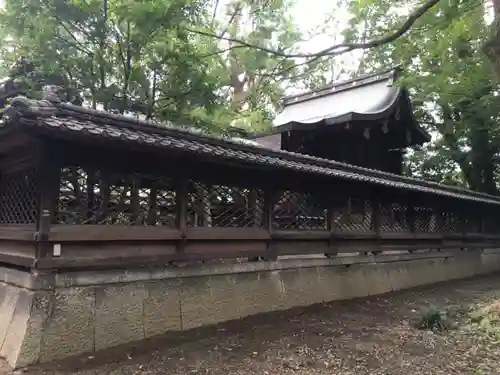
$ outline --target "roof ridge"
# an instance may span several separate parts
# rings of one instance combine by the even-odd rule
[[[297,94],[289,95],[282,98],[282,102],[284,106],[291,105],[301,102],[330,94],[334,94],[343,91],[348,90],[386,80],[395,79],[402,69],[399,65],[380,71],[358,76],[345,80],[339,80],[323,86],[317,89],[310,90]]]

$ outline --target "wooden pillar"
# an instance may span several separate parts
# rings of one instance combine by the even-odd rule
[[[95,186],[97,183],[96,175],[96,171],[89,168],[85,170],[85,172],[87,177],[86,182],[86,187],[85,185],[86,190],[87,208],[86,217],[88,221],[94,219],[95,222],[95,217],[93,217],[94,210],[96,209],[95,204]]]
[[[406,213],[409,230],[412,234],[415,234],[416,230],[416,216],[415,205],[409,199],[406,203]]]
[[[257,189],[255,188],[251,188],[248,194],[248,210],[252,220],[253,226],[258,228],[262,227],[263,223],[263,209],[264,203],[261,198]]]
[[[443,233],[444,225],[444,217],[442,212],[441,211],[441,207],[438,206],[431,209],[430,213],[429,224],[429,228],[431,232],[441,233],[442,234]]]
[[[276,194],[276,189],[269,187],[264,190],[263,215],[263,226],[268,232],[271,238],[273,231],[273,221],[272,212]],[[262,258],[265,260],[277,260],[277,254],[273,251],[272,238],[267,244],[267,254]]]
[[[376,239],[376,243],[373,245],[377,248],[371,252],[373,255],[377,255],[381,253],[380,245],[381,225],[381,217],[382,213],[381,206],[382,203],[380,199],[380,194],[374,189],[371,195],[371,200],[372,210],[370,224],[370,229],[375,233]]]
[[[379,198],[374,194],[371,201],[372,205],[371,220],[370,229],[375,233],[377,237],[380,237],[381,229],[381,203]]]
[[[434,205],[433,212],[433,217],[435,217],[436,231],[439,235],[441,244],[444,245],[445,243],[445,237],[447,232],[446,227],[449,220],[448,213],[449,215],[448,207],[444,204],[435,200]],[[439,247],[436,251],[441,251],[443,247]]]
[[[484,234],[485,233],[487,232],[487,214],[485,214],[485,210],[483,209],[481,210],[479,210],[479,232]]]
[[[330,233],[329,244],[329,249],[325,256],[329,258],[337,256],[339,251],[337,244],[335,242],[335,234],[338,230],[335,215],[336,217],[335,206],[335,202],[330,201],[328,205],[327,212],[327,229]]]
[[[101,202],[100,204],[99,211],[95,214],[96,220],[96,224],[99,224],[106,219],[109,214],[109,210],[111,190],[110,186],[111,178],[111,174],[107,171],[100,171],[100,179],[99,183],[100,187],[99,189]]]
[[[347,198],[345,206],[345,210],[342,211],[343,215],[342,216],[344,220],[348,223],[349,227],[351,227],[351,226],[355,220],[353,217],[352,202],[352,198],[348,197],[350,198]]]
[[[201,218],[201,225],[205,227],[212,227],[211,203],[210,196],[211,191],[211,187],[201,183],[196,185],[197,197],[197,204],[198,208],[197,211]]]
[[[415,203],[411,200],[411,196],[406,195],[406,202],[404,203],[406,206],[406,220],[408,225],[408,229],[410,233],[410,234],[415,235],[417,230],[416,225],[417,213],[415,209]],[[415,251],[411,248],[407,250],[409,253],[413,253]]]
[[[186,240],[188,224],[188,210],[189,188],[189,180],[184,177],[180,177],[177,182],[176,189],[176,228],[180,230],[182,238],[178,245],[177,252],[183,252],[186,244]]]
[[[60,256],[60,248],[55,251],[49,242],[50,229],[53,221],[59,197],[60,185],[60,176],[61,170],[57,155],[49,150],[48,146],[42,145],[40,149],[40,159],[38,179],[40,188],[39,192],[38,211],[38,219],[36,225],[36,259],[45,257]]]
[[[148,201],[147,225],[153,226],[156,225],[158,216],[157,211],[158,189],[158,183],[156,182],[152,182]]]
[[[130,216],[130,224],[135,225],[139,224],[138,221],[140,217],[140,208],[139,185],[140,181],[136,178],[132,177],[130,183],[130,211],[131,209]]]
[[[459,221],[459,230],[464,237],[471,231],[471,224],[476,227],[473,231],[477,233],[477,226],[478,220],[476,220],[476,209],[466,207],[465,209],[458,209]]]
[[[371,201],[365,201],[363,204],[363,226],[366,228],[371,228],[372,219],[373,213],[372,205]]]

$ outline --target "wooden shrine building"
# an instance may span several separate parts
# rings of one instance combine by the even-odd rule
[[[209,136],[172,126],[85,107],[72,97],[67,103],[56,86],[46,86],[41,100],[24,96],[14,78],[0,82],[0,164],[0,314],[3,320],[0,330],[0,353],[14,368],[89,353],[122,344],[142,345],[138,340],[267,312],[347,298],[368,296],[436,282],[500,271],[500,197],[401,176],[402,149],[428,140],[428,136],[413,120],[407,93],[393,86],[393,72],[368,77],[288,100],[276,122],[275,133],[249,141]]]
[[[360,77],[346,81],[334,83],[317,90],[283,98],[283,109],[275,119],[272,132],[266,136],[255,139],[264,145],[283,150],[300,153],[397,174],[401,174],[405,148],[422,144],[430,140],[430,136],[417,122],[414,117],[408,91],[397,86],[395,82],[400,69],[394,69],[384,72]]]
[[[0,263],[31,269],[57,270],[165,265],[170,262],[232,258],[275,259],[281,255],[376,251],[455,248],[468,249],[496,246],[500,243],[500,198],[401,176],[401,157],[404,147],[425,142],[429,137],[414,121],[407,92],[394,86],[394,71],[331,86],[321,91],[286,99],[284,110],[276,120],[275,133],[258,139],[256,144],[206,136],[162,124],[138,120],[133,117],[108,113],[65,102],[59,97],[57,88],[47,87],[43,100],[34,100],[20,95],[9,79],[0,90],[0,99],[10,103],[3,112],[0,124]],[[279,137],[279,147],[272,141]]]

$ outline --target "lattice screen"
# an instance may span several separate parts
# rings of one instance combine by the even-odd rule
[[[305,193],[289,191],[284,191],[274,203],[272,209],[273,228],[277,229],[320,230],[325,230],[328,228],[327,221],[327,208],[323,201],[318,197],[311,193]]]
[[[124,175],[87,170],[75,167],[73,168],[64,168],[61,173],[60,194],[57,211],[55,217],[56,223],[73,224],[80,224],[153,225],[175,226],[176,205],[174,183],[170,180],[144,175]]]
[[[263,192],[259,189],[235,187],[229,186],[204,184],[199,182],[191,181],[189,185],[188,204],[188,227],[202,226],[213,227],[262,227],[263,223]]]
[[[419,233],[420,232],[424,233],[427,232],[437,232],[439,228],[438,220],[438,216],[434,210],[428,207],[418,206],[414,208],[415,224],[415,232]]]
[[[0,177],[0,195],[1,199],[0,214],[0,223],[5,224],[32,224],[37,222],[37,205],[39,197],[39,189],[38,170],[35,168],[28,169],[5,174]]]
[[[463,230],[463,224],[464,226],[463,220],[458,213],[450,212],[441,213],[441,228],[440,228],[443,233],[461,233]]]
[[[407,209],[406,205],[394,203],[384,203],[380,205],[380,232],[408,232],[410,228],[408,220]]]
[[[373,227],[372,218],[372,203],[368,200],[357,198],[348,198],[341,202],[334,205],[333,212],[333,230],[341,232],[371,232]]]

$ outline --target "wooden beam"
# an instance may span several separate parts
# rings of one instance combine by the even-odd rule
[[[37,241],[37,258],[47,257],[52,255],[52,247],[49,241],[50,230],[54,217],[58,202],[60,185],[60,174],[61,170],[59,161],[56,154],[46,144],[41,144],[39,149],[40,155],[40,165],[39,172],[37,176],[40,190],[39,193],[38,214],[36,239]]]
[[[177,228],[170,228],[150,226],[129,226],[107,225],[53,225],[50,230],[49,236],[50,242],[80,242],[84,243],[89,242],[120,242],[129,241],[138,242],[178,240],[182,238],[182,234]]]
[[[35,241],[36,226],[28,224],[26,225],[0,225],[0,240],[9,240],[25,242],[31,242]]]
[[[276,201],[278,192],[273,186],[269,186],[268,188],[264,190],[263,209],[263,227],[267,232],[270,237],[273,235],[273,217],[272,213],[275,201]],[[272,246],[270,241],[266,241],[266,253],[263,257],[263,259],[268,260],[276,260],[278,255],[274,250]]]

